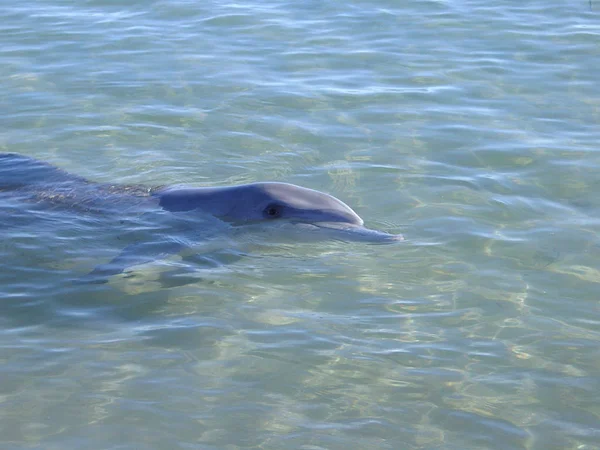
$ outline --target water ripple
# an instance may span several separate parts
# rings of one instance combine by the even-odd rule
[[[406,243],[392,247],[330,243],[286,246],[258,237],[246,253],[227,248],[143,266],[102,286],[73,285],[72,281],[121,251],[125,232],[153,225],[136,214],[121,224],[122,209],[100,216],[35,206],[0,192],[0,360],[0,442],[6,447],[184,448],[457,448],[531,449],[596,448],[600,419],[597,406],[600,310],[598,152],[600,114],[597,76],[599,28],[594,4],[580,3],[449,1],[425,2],[235,2],[137,1],[126,4],[95,0],[70,4],[41,0],[0,7],[0,152],[19,153],[47,161],[80,176],[107,183],[223,185],[269,179],[287,181],[330,192],[353,206],[369,223],[407,235]]]

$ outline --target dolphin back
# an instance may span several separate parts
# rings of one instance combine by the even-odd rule
[[[5,190],[15,190],[30,185],[47,185],[59,183],[89,183],[86,179],[69,173],[52,165],[23,155],[8,153],[0,153],[0,189]]]
[[[93,211],[101,213],[117,212],[126,210],[147,204],[151,205],[158,202],[153,201],[149,202],[152,189],[146,186],[97,183],[73,174],[47,163],[26,156],[9,153],[0,153],[0,193],[17,196],[26,202],[55,207],[63,207],[77,211]]]

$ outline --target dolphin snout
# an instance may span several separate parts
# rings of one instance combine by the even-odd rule
[[[330,223],[337,224],[340,226],[363,226],[363,221],[355,212],[348,208],[347,210],[325,209],[316,209],[294,210],[294,219],[308,223],[318,224],[319,223]]]
[[[326,222],[313,224],[318,227],[323,231],[329,232],[333,238],[337,238],[342,240],[375,243],[391,243],[403,241],[404,237],[400,234],[393,234],[367,228],[361,225],[356,225],[333,222],[331,223]]]

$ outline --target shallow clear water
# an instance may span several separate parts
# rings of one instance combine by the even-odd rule
[[[220,185],[275,179],[329,192],[352,206],[372,228],[405,234],[406,242],[389,246],[333,242],[314,244],[273,243],[265,233],[256,237],[249,252],[236,253],[235,238],[207,251],[213,263],[194,255],[146,264],[101,286],[71,282],[118,253],[131,222],[121,222],[120,214],[93,215],[23,203],[4,195],[0,198],[0,448],[193,449],[366,449],[600,449],[600,195],[600,77],[600,4],[585,2],[384,1],[324,2],[46,1],[20,3],[3,1],[0,10],[0,150],[34,157],[95,181],[117,183]]]

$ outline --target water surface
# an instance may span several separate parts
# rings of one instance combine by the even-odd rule
[[[277,244],[259,235],[248,254],[238,255],[230,242],[209,250],[215,265],[194,254],[144,265],[103,285],[80,285],[70,282],[118,253],[131,222],[120,223],[119,214],[94,215],[21,203],[3,195],[0,201],[0,447],[10,449],[237,449],[600,449],[600,244],[599,239],[600,29],[596,2],[385,1],[319,2],[47,1],[1,2],[0,18],[0,150],[35,157],[97,182],[212,186],[266,180],[285,181],[332,193],[353,207],[371,227],[405,235],[402,245],[376,246],[357,243]]]

